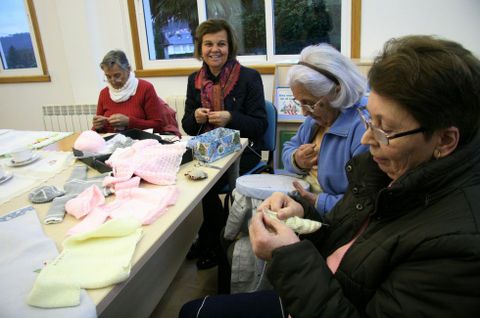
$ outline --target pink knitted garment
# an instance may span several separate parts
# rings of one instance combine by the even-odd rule
[[[116,203],[121,202],[121,204],[114,209],[110,211],[109,218],[116,218],[129,216],[133,216],[141,220],[144,225],[150,224],[157,220],[160,216],[164,214],[168,206],[174,205],[178,197],[179,191],[176,186],[168,186],[157,189],[131,188],[132,189],[121,190],[116,193]]]
[[[175,186],[167,186],[154,189],[136,188],[123,189],[116,191],[116,200],[108,204],[99,205],[93,208],[87,216],[83,220],[68,231],[66,235],[71,235],[81,233],[95,229],[105,222],[109,218],[118,218],[132,216],[137,218],[145,225],[151,224],[164,214],[169,206],[174,205],[178,197],[179,189]]]
[[[83,152],[99,153],[103,151],[106,145],[106,141],[96,132],[91,130],[87,130],[82,132],[76,140],[74,144],[74,148]]]
[[[66,202],[65,207],[65,211],[73,216],[77,219],[81,218],[90,212],[93,208],[102,204],[106,201],[100,189],[96,185],[92,185],[81,193],[76,197]]]
[[[113,177],[106,177],[104,180],[104,186],[111,186],[119,182],[123,182],[129,180],[134,174],[151,183],[159,185],[171,185],[176,183],[176,176],[181,162],[182,156],[186,149],[186,143],[178,143],[166,145],[161,144],[156,140],[148,139],[139,141],[130,147],[123,149],[117,149],[106,162],[106,163],[112,167]]]
[[[114,188],[115,192],[119,190],[133,188],[138,188],[140,184],[141,178],[137,176],[134,177],[124,182],[119,182],[114,184]]]

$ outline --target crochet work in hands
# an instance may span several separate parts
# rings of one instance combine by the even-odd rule
[[[113,177],[106,177],[104,180],[104,186],[111,186],[117,183],[129,180],[134,174],[151,183],[159,185],[171,185],[176,183],[176,176],[181,162],[183,153],[186,151],[186,143],[179,143],[164,145],[153,139],[140,140],[130,147],[122,149],[117,149],[106,162],[113,169]]]

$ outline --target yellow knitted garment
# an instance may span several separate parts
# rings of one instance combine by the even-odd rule
[[[49,263],[41,270],[27,299],[29,305],[46,308],[75,306],[80,303],[80,288],[100,288],[112,285],[125,280],[129,277],[131,266],[131,260],[137,243],[142,236],[141,222],[134,218],[119,218],[110,220],[97,229],[67,238],[63,243],[63,251],[56,259]]]

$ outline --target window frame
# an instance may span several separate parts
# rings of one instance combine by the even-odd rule
[[[143,15],[143,8],[138,11],[134,2],[141,3],[141,0],[127,0],[129,17],[135,64],[135,72],[137,76],[142,77],[184,76],[189,75],[193,72],[198,69],[198,62],[193,63],[194,58],[184,60],[187,66],[179,67],[170,67],[174,60],[155,62],[158,65],[152,66],[147,66],[144,59],[146,56],[148,59],[148,52],[142,52],[142,41],[140,37],[140,31],[145,33],[144,37],[146,38],[146,33],[143,25],[139,24],[144,22]],[[348,23],[342,24],[342,30],[348,31],[348,27],[350,27],[350,41],[346,40],[342,40],[342,45],[346,45],[350,53],[350,58],[355,59],[360,58],[361,13],[361,0],[342,0],[347,5],[349,10],[342,10],[342,20],[350,18]],[[293,59],[298,56],[288,56],[282,55],[282,58],[274,58],[273,60],[263,63],[249,63],[250,57],[242,58],[241,62],[258,71],[262,74],[275,74],[275,63],[283,62],[287,59]],[[201,13],[205,14],[206,9],[204,3],[198,5],[199,17],[201,23]],[[271,21],[272,9],[269,10],[266,4],[266,19]],[[267,40],[267,52],[272,50],[273,42]],[[267,38],[272,36],[268,27],[266,33]],[[347,13],[351,13],[349,17]],[[139,4],[140,8],[143,5]]]
[[[33,0],[24,0],[27,11],[27,16],[30,26],[30,33],[32,40],[32,44],[34,47],[36,61],[38,66],[33,73],[40,73],[40,75],[32,75],[31,69],[21,69],[5,70],[1,67],[0,76],[0,84],[5,83],[16,83],[39,82],[51,82],[50,74],[49,76],[44,52],[37,18],[34,5]],[[11,75],[12,73],[17,75]]]

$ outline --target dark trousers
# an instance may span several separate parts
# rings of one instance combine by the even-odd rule
[[[235,318],[245,317],[252,318],[265,318],[288,317],[288,313],[284,309],[280,298],[274,290],[249,293],[244,293],[229,295],[208,296],[204,298],[191,301],[183,305],[179,314],[179,318],[203,317],[218,318],[222,318],[226,317]]]

